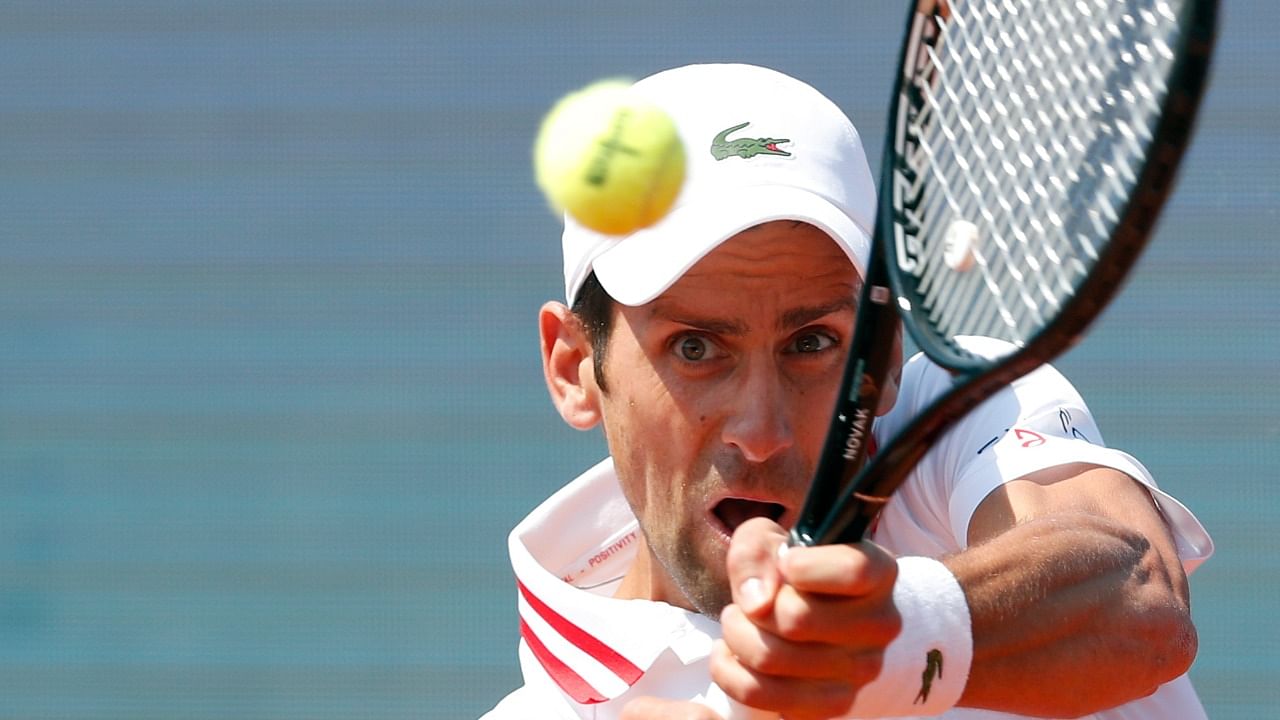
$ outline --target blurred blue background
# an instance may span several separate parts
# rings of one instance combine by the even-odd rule
[[[514,595],[504,535],[540,499],[603,454],[601,438],[564,428],[544,397],[533,318],[539,302],[560,296],[557,222],[531,183],[529,147],[540,116],[558,95],[605,75],[641,75],[691,61],[738,60],[773,66],[815,84],[845,108],[863,133],[876,168],[902,13],[900,2],[501,2],[494,0],[225,2],[6,2],[0,4],[0,718],[464,718],[479,715],[518,683]],[[1271,478],[1280,461],[1277,206],[1280,202],[1280,101],[1272,2],[1227,2],[1213,84],[1178,190],[1137,276],[1088,341],[1059,362],[1087,396],[1111,443],[1142,457],[1161,483],[1193,507],[1218,540],[1218,555],[1192,579],[1202,650],[1192,673],[1214,719],[1274,718],[1280,698],[1280,567],[1272,534],[1280,515]]]

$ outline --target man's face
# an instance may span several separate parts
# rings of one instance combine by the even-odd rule
[[[716,617],[730,598],[724,562],[731,532],[746,519],[763,514],[789,528],[800,508],[825,436],[851,334],[859,279],[851,262],[827,235],[811,225],[781,220],[752,228],[721,244],[657,299],[641,307],[618,306],[603,368],[610,391],[601,398],[602,422],[622,487],[644,531],[650,556],[647,595]]]

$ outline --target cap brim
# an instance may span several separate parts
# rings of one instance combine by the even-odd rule
[[[861,257],[867,257],[870,245],[869,229],[863,229],[830,201],[809,191],[787,186],[760,186],[734,189],[732,193],[713,198],[704,197],[693,205],[679,206],[657,224],[635,232],[594,258],[592,265],[599,281],[613,299],[627,306],[643,305],[662,294],[702,258],[726,240],[746,229],[774,220],[795,220],[810,223],[830,235],[850,259],[860,276],[866,276]]]

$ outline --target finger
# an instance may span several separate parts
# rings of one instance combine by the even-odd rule
[[[789,585],[784,584],[776,595],[770,612],[762,618],[753,618],[753,622],[765,630],[792,642],[811,642],[848,646],[856,649],[872,647],[883,648],[900,632],[902,621],[890,594],[859,597],[850,597],[801,592]]]
[[[706,706],[688,701],[674,701],[645,696],[634,699],[626,704],[620,716],[620,720],[724,720],[721,716]]]
[[[856,687],[851,683],[839,680],[783,678],[755,672],[741,664],[722,640],[718,640],[713,647],[710,666],[713,680],[732,698],[745,705],[778,712],[789,720],[822,720],[839,716],[850,708],[856,696]]]
[[[759,632],[769,634],[789,642],[841,646],[854,653],[870,650],[880,652],[901,632],[902,619],[891,597],[855,599],[800,593],[790,586],[782,585],[768,613],[758,616],[747,615],[744,610],[735,605],[726,606],[721,616],[722,632],[727,624],[743,638],[748,630],[737,628],[737,622],[744,620]]]
[[[879,673],[883,655],[881,646],[871,643],[859,643],[855,645],[840,645],[823,642],[798,642],[785,639],[756,626],[736,605],[729,605],[724,610],[721,617],[723,639],[727,647],[741,665],[754,672],[779,677],[842,680],[860,686],[874,679]]]
[[[755,616],[767,613],[782,580],[778,570],[778,550],[786,544],[787,532],[778,524],[765,518],[754,518],[745,522],[736,529],[732,537],[727,557],[727,570],[733,601],[749,615]]]
[[[867,596],[890,593],[897,575],[897,564],[893,555],[869,540],[855,544],[788,548],[780,563],[780,571],[785,582],[804,592],[846,596]]]

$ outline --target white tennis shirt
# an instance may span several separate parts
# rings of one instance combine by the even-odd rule
[[[616,719],[628,700],[643,695],[708,701],[715,708],[724,696],[709,680],[709,654],[720,625],[709,618],[660,602],[614,599],[612,595],[633,558],[640,530],[618,486],[611,459],[606,459],[554,494],[520,523],[509,536],[509,550],[517,581],[520,637],[519,656],[525,683],[484,716],[484,720]],[[1101,434],[1080,395],[1062,375],[1047,365],[988,399],[934,446],[887,505],[874,529],[873,540],[896,554],[936,557],[965,549],[969,518],[983,499],[999,485],[1040,469],[1080,461],[1115,468],[1147,485],[1167,521],[1188,574],[1211,555],[1214,546],[1206,531],[1185,506],[1157,488],[1149,472],[1130,455],[1104,446]],[[873,432],[881,444],[951,384],[949,374],[919,354],[906,364],[895,409],[877,420]],[[1186,675],[1159,688],[1153,695],[1089,717],[1101,720],[1202,720],[1206,715]],[[1016,718],[1006,713],[958,708],[939,716],[953,720]]]

